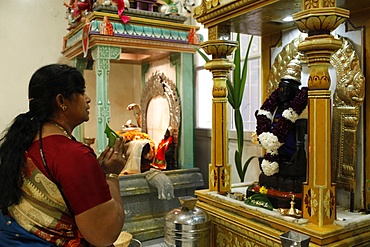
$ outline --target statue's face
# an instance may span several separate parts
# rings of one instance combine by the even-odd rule
[[[295,85],[291,82],[286,80],[282,80],[279,84],[279,92],[278,94],[280,102],[284,102],[291,101],[295,96],[298,89],[296,85]]]

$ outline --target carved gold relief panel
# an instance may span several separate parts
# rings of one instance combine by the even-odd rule
[[[359,58],[352,45],[348,40],[341,38],[343,43],[342,48],[332,55],[331,59],[331,63],[336,70],[337,78],[336,89],[333,96],[333,120],[332,161],[332,171],[333,181],[337,183],[337,187],[351,192],[356,186],[356,179],[355,175],[357,150],[357,130],[360,117],[360,107],[364,100],[364,95],[365,79],[360,67],[360,63]]]
[[[218,218],[213,218],[214,238],[212,246],[223,247],[280,247],[280,241],[276,243],[276,239],[272,238],[269,235],[256,232],[250,229],[245,229],[241,227],[240,228],[237,224],[233,224]]]

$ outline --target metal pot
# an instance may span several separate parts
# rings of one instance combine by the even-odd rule
[[[308,247],[310,242],[310,237],[304,234],[293,231],[288,231],[281,235],[280,236],[281,242],[283,247]]]
[[[165,217],[165,238],[164,238],[166,246],[175,247],[181,246],[182,247],[206,247],[210,246],[210,223],[208,215],[201,209],[194,206],[196,205],[197,199],[193,197],[189,196],[181,197],[178,198],[181,204],[181,208],[177,208],[169,212]]]

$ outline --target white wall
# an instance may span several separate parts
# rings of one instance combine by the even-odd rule
[[[8,1],[0,0],[0,72],[1,76],[0,83],[0,133],[4,130],[19,113],[28,112],[28,83],[33,73],[39,68],[47,64],[60,62],[70,64],[69,60],[62,55],[63,37],[68,34],[68,23],[66,17],[66,8],[63,4],[63,0],[14,0]],[[127,105],[134,102],[140,104],[141,84],[141,65],[111,63],[109,86],[111,109],[111,127],[116,130],[120,130],[122,125],[129,119],[136,121],[132,112],[126,109]],[[85,126],[85,136],[96,137],[96,120],[95,113],[96,83],[95,70],[85,70],[84,75],[86,82],[86,93],[92,98],[90,120]],[[169,77],[174,80],[175,76],[174,71]],[[91,147],[96,148],[96,143]],[[152,71],[146,75],[151,75]]]
[[[68,25],[65,16],[66,9],[63,5],[63,0],[13,0],[9,1],[1,0],[0,3],[0,72],[1,76],[0,83],[0,131],[3,131],[13,118],[20,113],[28,111],[28,82],[33,73],[41,66],[62,61],[66,61],[61,54],[63,37],[69,32],[66,29]]]
[[[111,110],[111,119],[109,124],[111,128],[117,131],[121,130],[123,125],[130,119],[132,120],[133,124],[136,124],[136,120],[133,112],[126,109],[130,103],[136,103],[140,104],[141,88],[142,90],[141,81],[141,65],[133,64],[112,63],[110,65],[110,69],[108,87],[109,99]],[[97,137],[96,110],[96,78],[95,63],[92,70],[84,70],[84,76],[86,83],[86,92],[91,99],[90,108],[90,120],[84,125],[85,137]],[[97,140],[91,147],[96,151]]]

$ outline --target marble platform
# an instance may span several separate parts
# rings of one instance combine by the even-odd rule
[[[205,210],[210,217],[211,221],[211,247],[236,246],[247,246],[264,247],[268,246],[275,247],[281,247],[280,235],[288,231],[294,231],[311,237],[310,247],[325,246],[347,247],[352,246],[370,246],[370,215],[358,212],[355,213],[341,208],[337,208],[337,217],[333,224],[327,225],[320,227],[311,223],[305,218],[298,219],[293,217],[281,215],[277,210],[271,211],[263,208],[247,205],[243,201],[239,201],[208,190],[196,190],[196,194],[198,198],[197,207]]]

